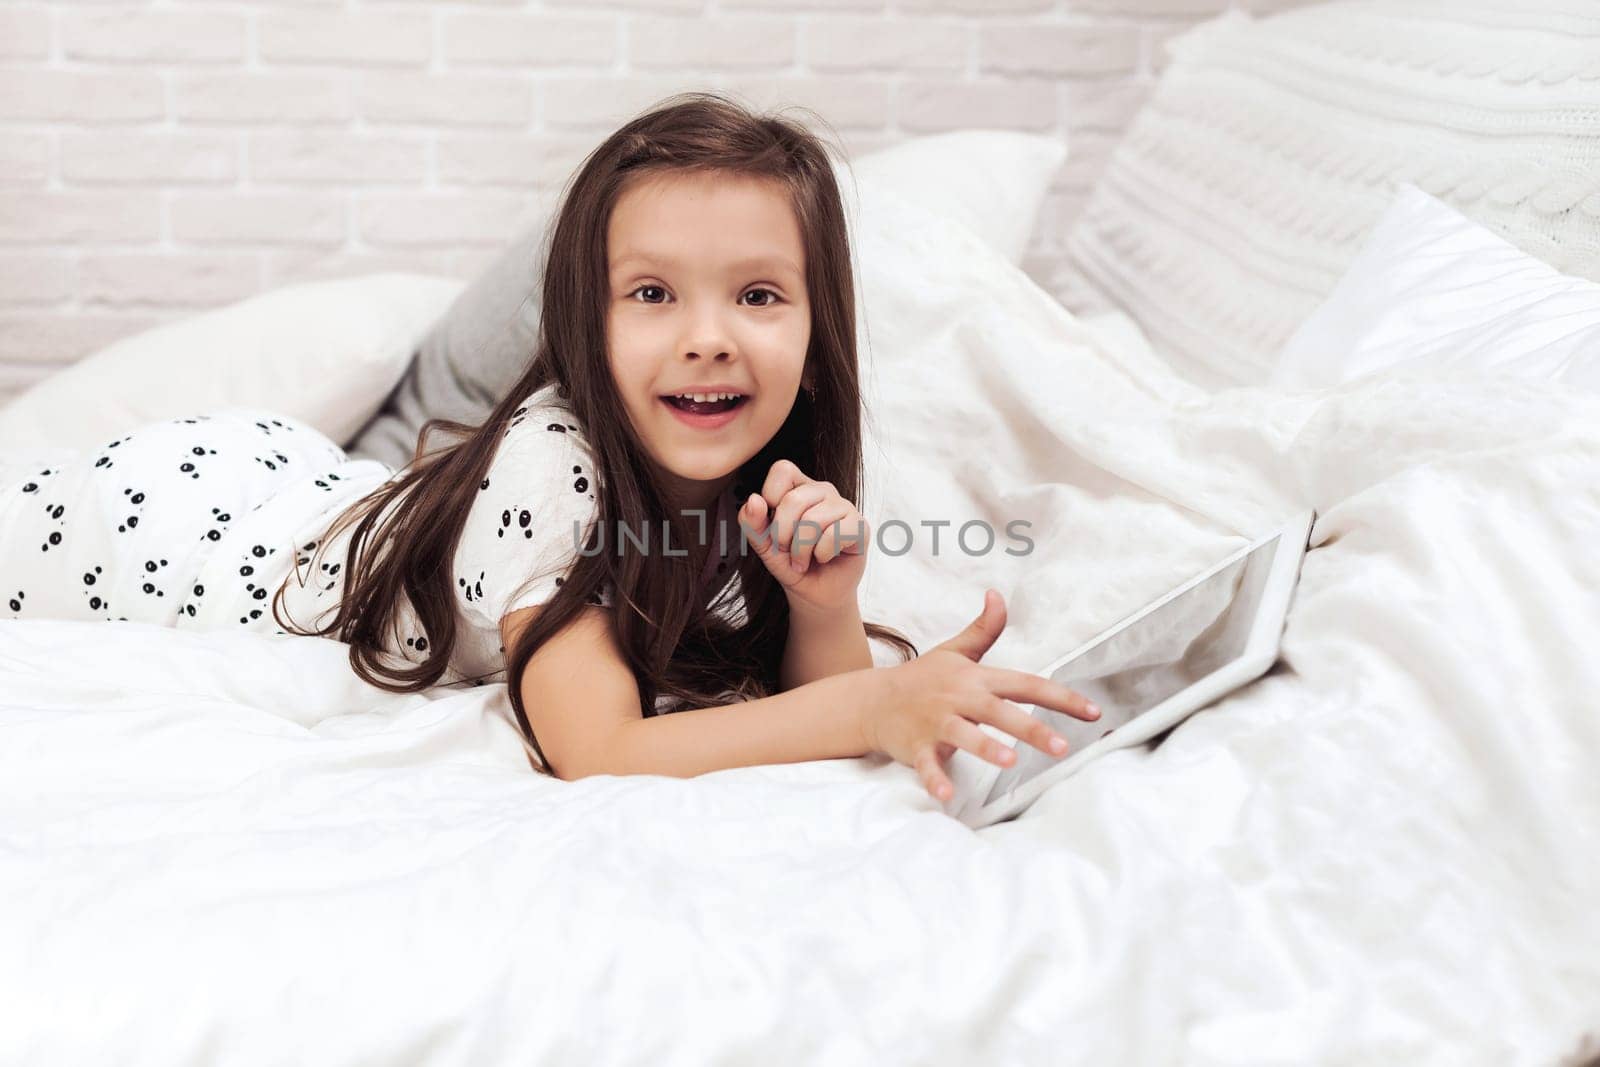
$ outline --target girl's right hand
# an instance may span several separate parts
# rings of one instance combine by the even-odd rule
[[[917,770],[930,794],[943,804],[955,791],[942,765],[957,747],[1005,768],[1016,762],[1015,750],[981,731],[976,723],[985,722],[1057,759],[1066,753],[1066,741],[1050,727],[1010,701],[1022,701],[1093,722],[1100,710],[1082,695],[1046,677],[1029,672],[984,666],[978,662],[1003,631],[1006,621],[1004,601],[998,592],[986,589],[983,612],[960,633],[908,662],[885,668],[886,696],[867,706],[862,729],[870,748]]]

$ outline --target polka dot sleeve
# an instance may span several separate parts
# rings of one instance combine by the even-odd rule
[[[551,598],[576,559],[598,517],[597,488],[592,453],[569,411],[536,397],[519,407],[504,433],[466,521],[455,557],[456,594],[466,618],[485,628],[497,628],[503,616],[516,609],[545,603]],[[603,590],[598,603],[609,606],[611,597]]]

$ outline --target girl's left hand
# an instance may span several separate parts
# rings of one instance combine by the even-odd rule
[[[791,607],[817,614],[827,613],[857,604],[857,589],[864,572],[871,529],[853,504],[841,496],[831,483],[810,479],[789,459],[774,462],[759,494],[752,493],[738,512],[739,523],[748,530],[748,540],[785,591]]]

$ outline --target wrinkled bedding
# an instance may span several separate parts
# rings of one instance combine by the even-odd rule
[[[528,773],[502,686],[397,696],[361,683],[333,641],[64,622],[0,622],[0,1064],[522,1063],[1578,1064],[1600,1046],[1600,398],[1537,383],[1387,378],[1319,392],[1195,391],[1143,350],[974,268],[956,281],[974,294],[959,318],[896,314],[917,336],[879,327],[875,351],[918,351],[916,361],[877,359],[869,386],[876,418],[864,514],[909,522],[916,546],[901,557],[874,550],[863,591],[863,616],[902,628],[925,650],[976,616],[986,583],[1006,594],[1010,624],[985,662],[1035,669],[1300,507],[1321,512],[1276,668],[1151,744],[1113,753],[1057,786],[1018,819],[974,833],[941,812],[911,770],[879,757],[734,769],[693,778],[542,779]],[[1028,555],[951,551],[956,526],[974,517],[1032,522]],[[955,519],[934,554],[917,519]]]

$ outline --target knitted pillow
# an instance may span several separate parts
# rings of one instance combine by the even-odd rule
[[[1588,0],[1379,0],[1322,4],[1258,20],[1233,11],[1172,41],[1170,65],[1117,148],[1067,241],[1070,272],[1130,314],[1180,373],[1207,387],[1264,383],[1273,357],[1301,321],[1326,297],[1403,181],[1412,183],[1564,273],[1600,280],[1600,7]]]

